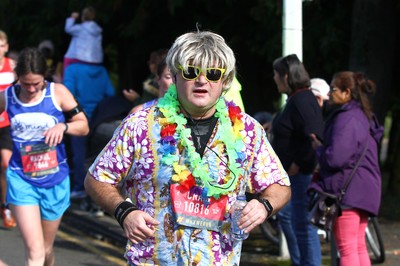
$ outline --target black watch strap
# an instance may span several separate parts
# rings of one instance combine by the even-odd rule
[[[262,198],[258,198],[258,201],[263,204],[263,205],[267,211],[268,212],[267,219],[271,216],[273,212],[273,208],[269,201],[266,199]]]

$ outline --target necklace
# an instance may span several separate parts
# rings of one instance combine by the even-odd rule
[[[187,121],[180,111],[180,104],[177,98],[176,86],[172,84],[164,96],[158,100],[158,107],[163,116],[159,121],[161,128],[161,145],[158,151],[162,154],[161,163],[168,165],[173,167],[175,173],[172,177],[172,181],[180,184],[183,189],[194,191],[202,196],[205,203],[210,196],[218,200],[221,195],[226,195],[236,189],[239,181],[242,177],[241,163],[245,158],[245,154],[241,151],[244,145],[243,137],[239,132],[244,129],[244,125],[241,119],[242,116],[240,108],[236,106],[233,102],[218,101],[216,104],[216,111],[214,116],[218,118],[220,122],[221,132],[221,141],[225,146],[228,159],[227,167],[230,173],[225,176],[221,182],[217,182],[210,175],[207,166],[203,164],[200,155],[196,151],[194,144],[191,138],[191,129],[186,127]],[[178,143],[183,146],[187,154],[188,160],[188,166],[179,162]]]

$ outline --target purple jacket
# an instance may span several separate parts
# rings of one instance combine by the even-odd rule
[[[351,174],[365,147],[368,141],[368,147],[364,156],[348,187],[347,191],[342,201],[343,205],[364,210],[373,215],[377,215],[379,211],[381,196],[381,174],[379,165],[378,148],[379,143],[383,134],[383,127],[379,125],[375,117],[369,121],[363,112],[359,103],[353,100],[335,111],[326,124],[324,134],[324,145],[317,150],[317,154],[320,167],[320,179],[315,183],[310,186],[319,189],[338,195],[345,181]]]

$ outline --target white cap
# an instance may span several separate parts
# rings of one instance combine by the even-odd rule
[[[330,88],[326,81],[320,78],[314,78],[310,80],[311,82],[311,89],[315,96],[321,96],[324,100],[328,100],[329,98],[328,94],[330,89]]]
[[[44,48],[48,48],[49,50],[54,51],[54,45],[52,41],[50,40],[44,40],[38,45],[38,49],[41,50]]]

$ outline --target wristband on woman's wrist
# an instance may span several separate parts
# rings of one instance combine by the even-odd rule
[[[122,228],[123,228],[123,223],[128,214],[134,211],[139,209],[131,202],[125,201],[123,201],[116,207],[114,212],[114,216]]]
[[[65,122],[62,123],[65,125],[64,133],[63,131],[64,135],[68,130],[68,124]]]

